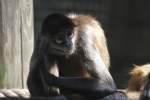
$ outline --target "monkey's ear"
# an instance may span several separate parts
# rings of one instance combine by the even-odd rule
[[[135,67],[141,67],[139,65],[135,64],[132,65]]]
[[[141,67],[139,65],[133,64],[134,68],[130,71],[130,75],[138,77],[142,76],[144,72],[143,71]]]

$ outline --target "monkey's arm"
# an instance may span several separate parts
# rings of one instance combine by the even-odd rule
[[[57,89],[53,89],[53,87],[49,86],[46,84],[44,79],[40,73],[39,67],[44,68],[46,68],[45,63],[43,56],[36,56],[33,54],[31,59],[30,66],[30,70],[27,81],[27,85],[29,90],[31,94],[31,96],[50,96],[57,95],[59,94]],[[53,65],[52,66],[53,68]]]
[[[114,93],[114,95],[116,95],[116,93],[117,89],[113,80],[108,70],[105,66],[100,56],[97,56],[97,54],[92,54],[89,56],[94,56],[96,57],[87,58],[83,59],[86,61],[83,61],[85,66],[88,70],[91,76],[90,78],[80,77],[56,77],[52,75],[42,68],[41,70],[43,74],[47,84],[50,85],[51,85],[70,91],[74,92],[88,96],[90,96],[102,98],[106,96],[110,95]],[[117,97],[115,96],[111,96],[113,97]],[[116,96],[118,97],[119,99],[119,96]],[[103,99],[106,100],[108,99]]]
[[[116,87],[111,85],[112,83],[113,82],[109,82],[110,80],[108,82],[106,81],[101,81],[101,79],[97,77],[86,78],[84,77],[56,77],[49,73],[45,70],[44,69],[43,67],[41,70],[44,76],[46,83],[48,83],[48,85],[52,85],[66,90],[74,92],[88,96],[103,97],[104,97],[111,94],[116,91]]]
[[[41,77],[39,73],[38,66],[40,66],[42,64],[37,56],[37,59],[35,59],[35,55],[32,55],[31,61],[30,64],[30,70],[27,81],[27,85],[30,92],[31,96],[48,96],[48,87],[46,90],[45,85],[47,87],[45,83],[43,83],[43,79]]]
[[[58,77],[58,78],[48,73],[47,72],[47,76],[46,73],[43,75],[46,75],[46,79],[45,77],[46,82],[50,85],[54,85],[62,89],[64,89],[70,91],[70,92],[79,94],[83,95],[87,97],[98,98],[102,100],[127,100],[127,96],[123,93],[119,91],[116,90],[116,88],[109,87],[111,86],[108,84],[102,83],[98,83],[101,82],[97,79],[95,78],[91,78],[75,77],[69,77],[71,78],[63,77]]]

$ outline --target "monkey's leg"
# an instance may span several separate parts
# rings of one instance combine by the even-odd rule
[[[86,61],[84,61],[85,67],[87,67],[88,70],[91,76],[90,78],[80,77],[56,77],[50,74],[43,68],[41,70],[43,74],[47,84],[56,86],[63,89],[77,93],[82,94],[86,96],[90,96],[98,98],[102,98],[106,96],[110,95],[116,92],[117,90],[117,89],[113,80],[108,70],[105,66],[103,62],[102,61],[100,56],[95,56],[97,57],[86,58]],[[94,55],[98,55],[96,54],[92,54],[92,56]]]
[[[56,77],[49,73],[45,71],[42,72],[43,74],[47,84],[56,86],[63,89],[74,92],[84,94],[82,95],[93,96],[103,97],[109,95],[114,92],[116,88],[111,88],[109,84],[105,84],[105,81],[104,83],[99,81],[100,79],[95,78],[91,78],[77,77]],[[43,69],[42,67],[41,72]]]
[[[113,100],[110,98],[114,98],[114,100],[127,100],[127,99],[126,95],[117,91],[115,91],[115,89],[110,88],[111,87],[107,84],[101,83],[99,83],[99,80],[95,78],[89,78],[75,77],[77,78],[73,77],[68,78],[66,77],[62,77],[56,78],[56,77],[49,74],[50,75],[46,75],[46,82],[50,84],[50,85],[54,84],[52,85],[58,86],[58,87],[72,92],[75,93],[83,95],[87,97],[92,97],[96,99],[97,98],[101,98],[99,99],[103,98],[103,100]],[[108,96],[105,98],[103,97]],[[109,88],[109,89],[108,91],[108,86]],[[118,99],[119,98],[121,99]]]
[[[103,98],[97,100],[128,100],[128,99],[125,93],[124,93],[120,91],[116,91],[118,92],[114,92],[114,93]]]

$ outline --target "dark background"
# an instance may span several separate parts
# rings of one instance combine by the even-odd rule
[[[127,86],[127,82],[130,76],[128,75],[129,71],[133,68],[132,64],[136,64],[141,65],[150,62],[150,44],[149,46],[150,40],[150,0],[34,0],[34,11],[35,31],[35,35],[40,32],[40,27],[41,23],[46,16],[51,13],[56,12],[66,13],[71,12],[79,13],[84,14],[89,14],[95,16],[101,23],[106,35],[108,42],[108,46],[110,54],[111,60],[111,73],[119,88],[124,88]]]

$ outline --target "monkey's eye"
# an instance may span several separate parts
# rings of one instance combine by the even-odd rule
[[[55,39],[55,41],[57,44],[61,44],[63,41],[59,39]]]
[[[62,43],[64,38],[63,35],[59,35],[55,37],[55,41],[57,44],[61,44]]]
[[[72,38],[74,34],[72,29],[65,29],[67,30],[63,30],[63,35],[64,33],[67,37]]]
[[[66,35],[70,38],[72,38],[74,35],[74,33],[72,32],[70,32]]]

